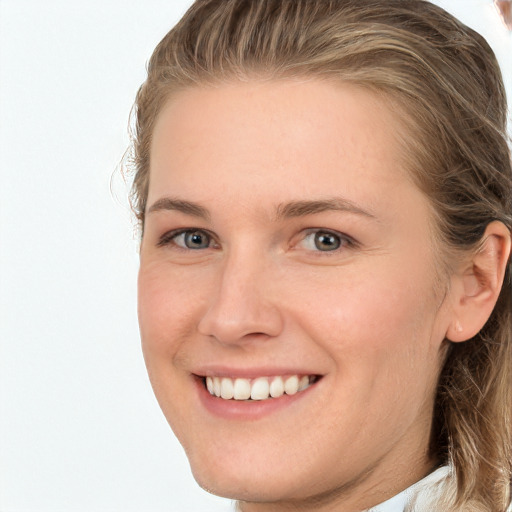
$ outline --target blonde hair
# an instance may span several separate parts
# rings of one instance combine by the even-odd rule
[[[451,255],[477,249],[487,225],[496,219],[512,227],[512,167],[506,132],[507,104],[500,71],[495,56],[483,38],[440,8],[424,0],[197,0],[177,25],[160,42],[150,59],[147,79],[138,92],[135,107],[134,158],[136,169],[132,192],[133,207],[143,227],[149,181],[150,147],[154,122],[164,102],[177,90],[195,85],[233,79],[305,77],[319,77],[354,83],[382,94],[401,107],[409,135],[405,141],[411,175],[433,204],[442,245]],[[510,271],[507,267],[506,280],[493,313],[481,332],[466,343],[450,344],[439,382],[432,435],[432,453],[440,462],[451,463],[455,476],[452,491],[444,494],[451,503],[442,510],[503,512],[510,502],[512,460],[511,431],[512,407],[512,315]]]

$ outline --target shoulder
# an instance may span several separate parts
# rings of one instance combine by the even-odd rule
[[[423,479],[392,498],[364,512],[445,512],[447,506],[443,505],[450,496],[454,497],[454,482],[453,473],[449,466],[444,466],[434,471]],[[512,512],[512,503],[511,503],[505,512]]]

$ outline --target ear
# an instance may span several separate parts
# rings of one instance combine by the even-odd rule
[[[486,323],[492,312],[498,299],[503,283],[505,273],[511,250],[511,232],[502,222],[494,221],[488,225],[479,248],[452,279],[452,286],[451,290],[453,310],[452,320],[447,330],[446,336],[450,341],[457,342],[465,341],[476,335]]]

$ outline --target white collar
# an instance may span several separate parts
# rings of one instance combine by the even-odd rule
[[[428,510],[425,507],[439,496],[444,482],[450,471],[449,466],[443,466],[430,474],[418,482],[392,498],[378,505],[367,510],[366,512],[405,512],[407,506],[413,503],[418,506],[418,510]]]

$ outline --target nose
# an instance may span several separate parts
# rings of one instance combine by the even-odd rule
[[[281,332],[283,327],[283,320],[275,292],[277,288],[277,276],[263,258],[259,258],[254,255],[241,254],[237,255],[231,254],[223,263],[218,275],[214,292],[207,303],[206,310],[199,322],[198,329],[201,334],[212,337],[222,344],[227,345],[247,344],[253,341],[267,339],[278,336]]]

